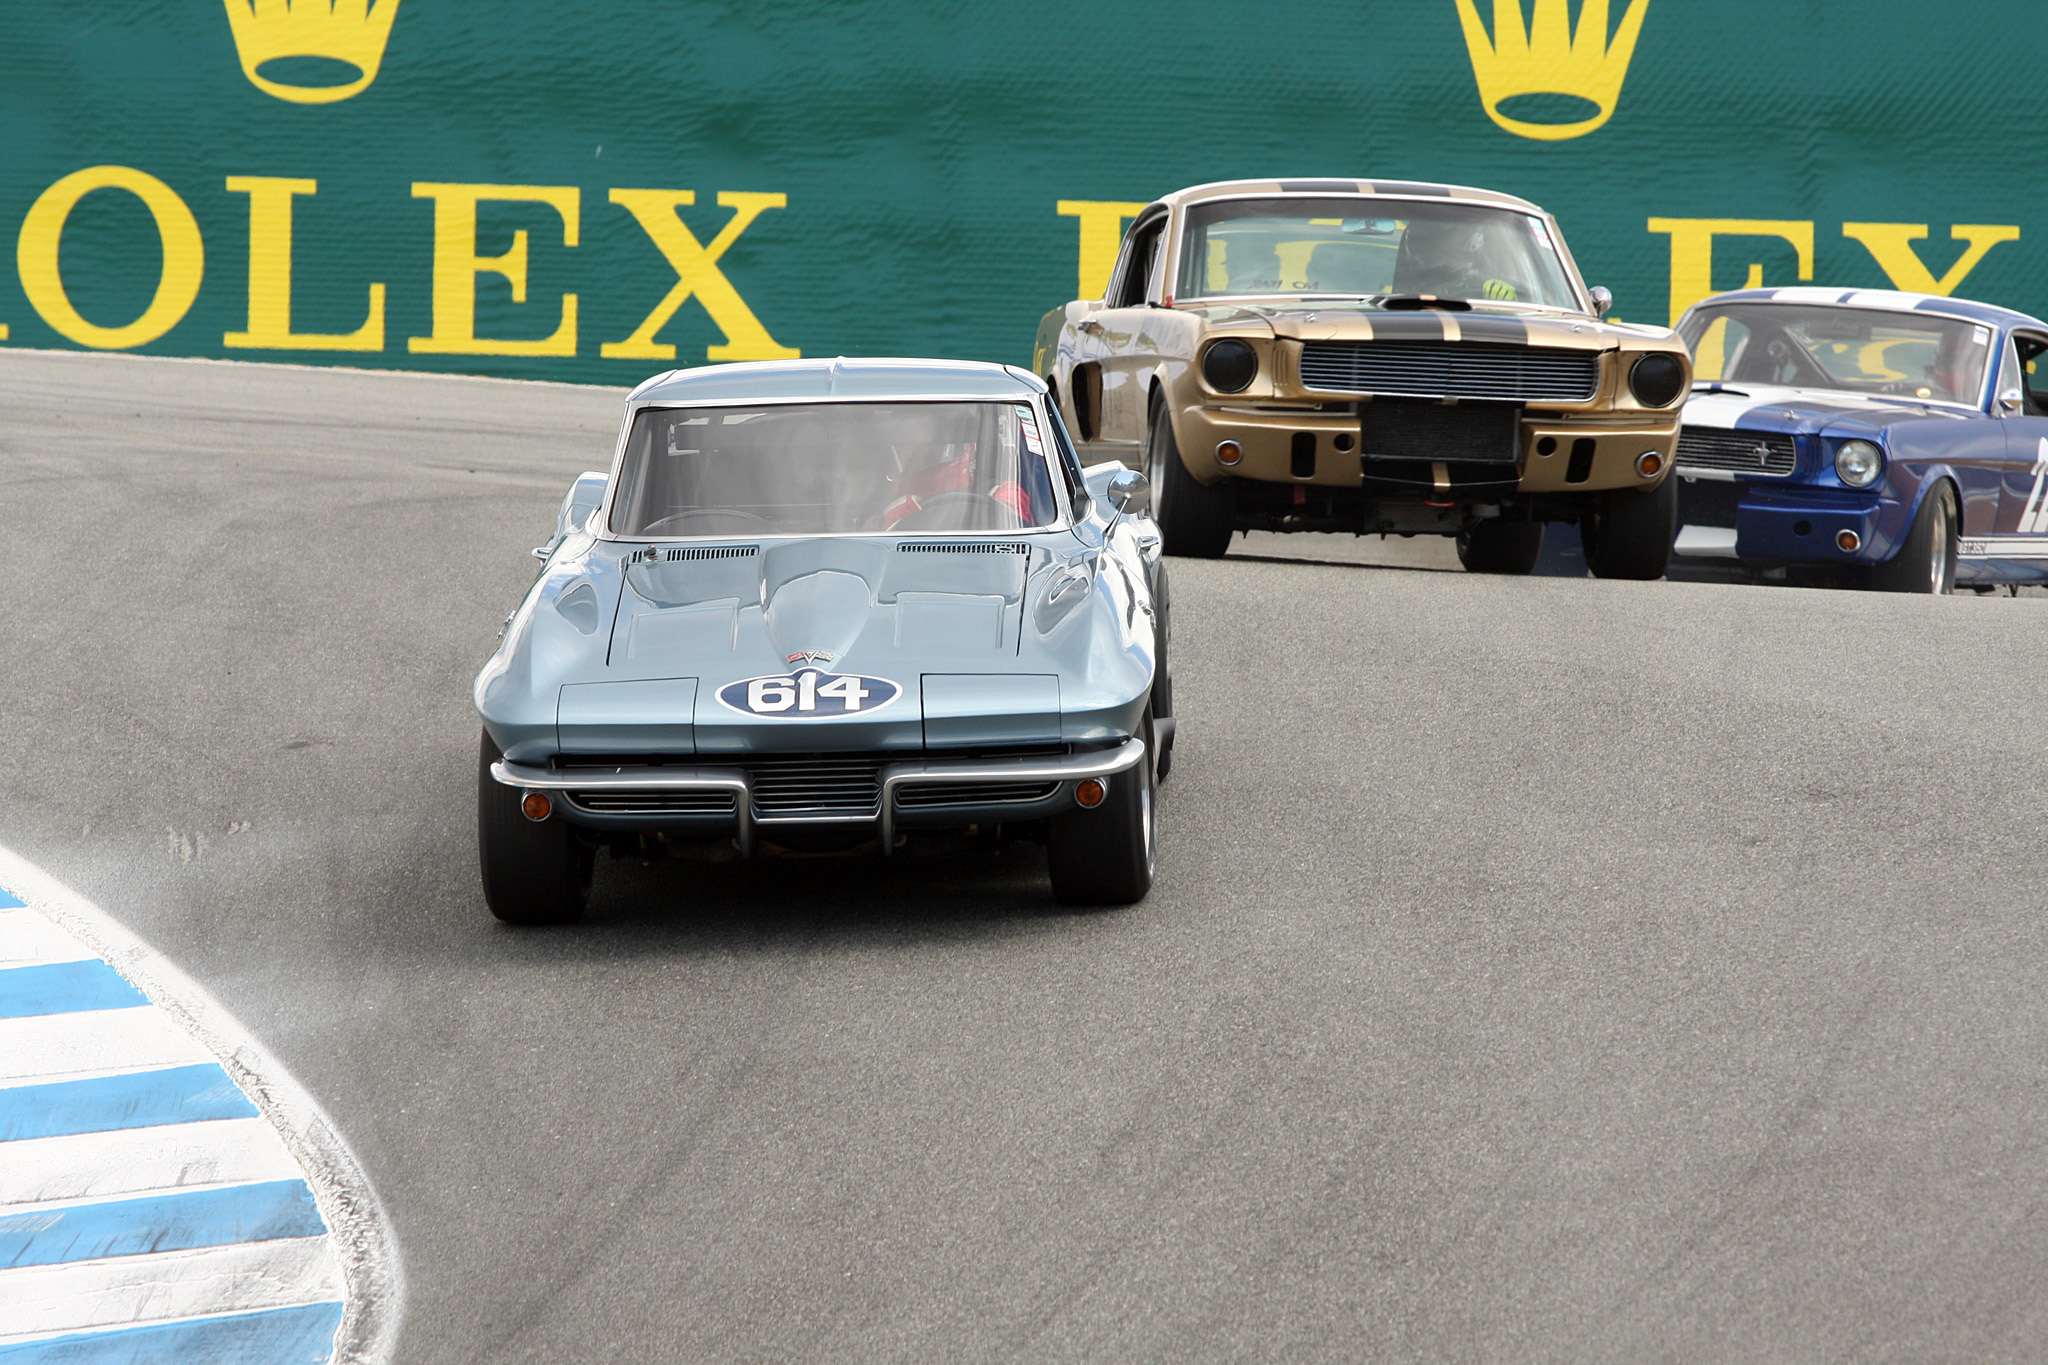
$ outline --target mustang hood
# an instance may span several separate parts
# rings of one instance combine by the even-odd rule
[[[1958,406],[1838,391],[1743,383],[1696,389],[1683,410],[1684,425],[1723,429],[1736,428],[1799,435],[1871,436],[1898,422],[1964,417]]]

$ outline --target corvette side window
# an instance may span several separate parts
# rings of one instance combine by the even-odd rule
[[[1078,458],[1068,434],[1057,404],[1048,402],[1047,410],[1058,456],[1057,460],[1069,497],[1069,502],[1078,520],[1085,505],[1086,499]]]

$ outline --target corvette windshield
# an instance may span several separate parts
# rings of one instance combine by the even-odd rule
[[[1836,306],[1761,302],[1700,307],[1685,320],[1680,333],[1694,354],[1696,380],[1780,384],[1976,403],[1981,393],[1994,330],[1981,324],[1924,313]]]
[[[1340,295],[1420,294],[1446,298],[1528,303],[1575,310],[1581,307],[1544,220],[1526,212],[1467,204],[1352,198],[1323,200],[1288,197],[1198,203],[1186,209],[1176,299],[1245,295]]]
[[[1043,439],[1031,406],[1005,402],[840,402],[642,410],[629,437],[609,529],[624,536],[802,535],[859,532],[1001,531],[1048,525],[1056,516]]]

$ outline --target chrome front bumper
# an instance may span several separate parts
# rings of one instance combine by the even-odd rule
[[[492,778],[509,787],[544,792],[568,807],[567,792],[728,793],[733,799],[738,845],[743,856],[753,855],[758,829],[778,825],[861,824],[857,817],[775,819],[758,817],[752,797],[753,777],[742,767],[626,767],[606,769],[560,770],[499,761],[491,765]],[[866,819],[877,821],[883,853],[893,852],[896,830],[896,795],[905,786],[973,785],[994,782],[1054,782],[1065,784],[1127,773],[1147,758],[1144,738],[1134,736],[1115,748],[1052,757],[1009,759],[907,759],[882,765],[878,809]]]

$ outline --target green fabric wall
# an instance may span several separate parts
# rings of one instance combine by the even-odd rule
[[[6,1],[0,19],[0,232],[17,243],[12,269],[0,271],[0,346],[78,347],[83,339],[146,353],[397,367],[624,384],[729,346],[738,353],[921,354],[1028,361],[1036,318],[1076,293],[1082,219],[1057,212],[1059,201],[1132,202],[1205,179],[1322,176],[1448,180],[1524,194],[1556,213],[1589,280],[1612,287],[1625,320],[1666,321],[1678,284],[1798,283],[1800,224],[1810,224],[1814,282],[1877,287],[1949,276],[1972,234],[1982,249],[1954,292],[2039,313],[2048,309],[2048,191],[2032,148],[2047,39],[2031,5],[1775,0],[1500,1],[1499,9],[1535,20],[1536,50],[1523,64],[1475,65],[1457,0],[982,4],[717,4],[651,0],[382,0],[373,17],[392,19],[381,49],[361,1],[261,0]],[[678,277],[613,189],[693,191],[681,220],[707,245],[734,214],[719,195],[774,195],[717,260],[724,323],[692,297],[652,339],[677,358],[603,354],[629,338]],[[436,336],[436,204],[416,183],[540,187],[556,201],[481,201],[474,242],[444,243],[440,336],[458,335],[457,258],[500,255],[526,230],[525,303],[501,275],[474,276],[477,344],[558,337],[553,354],[475,354],[411,342]],[[355,333],[369,317],[371,284],[385,286],[381,346],[331,351],[281,337],[277,189],[258,245],[260,318],[251,318],[252,193],[229,190],[229,177],[289,178],[318,184],[291,200],[290,323],[295,335]],[[374,80],[345,99],[309,103],[264,92],[244,71],[228,10],[241,5],[249,54],[321,45],[375,67]],[[169,274],[155,217],[130,189],[97,187],[60,213],[64,178],[102,166],[143,173],[190,211],[193,232],[173,224]],[[1618,80],[1611,119],[1574,137],[1526,137],[1488,116],[1476,75],[1565,90],[1507,101],[1502,113],[1555,122],[1592,112]],[[305,87],[357,69],[304,56],[257,68],[267,78]],[[1700,219],[1778,224],[1721,232],[1651,221]],[[1476,0],[1481,33],[1498,43],[1495,0]],[[573,248],[559,206],[577,190]],[[577,296],[574,336],[562,331],[565,293]],[[84,330],[50,302],[57,280]]]

